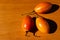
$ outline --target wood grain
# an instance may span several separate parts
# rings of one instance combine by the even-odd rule
[[[22,30],[21,23],[23,16],[20,15],[28,12],[30,12],[34,9],[35,5],[36,5],[41,2],[51,2],[51,3],[60,5],[60,0],[0,0],[0,40],[60,40],[60,8],[56,11],[53,13],[45,15],[46,14],[42,14],[40,15],[46,18],[54,20],[57,24],[58,26],[56,27],[58,27],[56,32],[52,34],[43,34],[38,31],[36,34],[37,35],[42,36],[39,38],[37,38],[32,35],[32,33],[29,33],[30,37],[25,37],[25,32]]]

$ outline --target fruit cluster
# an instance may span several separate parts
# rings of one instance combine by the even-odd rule
[[[28,15],[24,17],[22,23],[22,27],[26,30],[24,31],[28,31],[30,30],[34,27],[34,23],[36,25],[37,29],[43,33],[49,33],[49,25],[47,21],[42,17],[38,14],[43,14],[47,12],[51,9],[52,5],[51,3],[47,2],[43,2],[39,3],[34,9],[33,12],[36,12],[36,15],[40,16],[35,18],[37,19],[34,21],[31,16]]]

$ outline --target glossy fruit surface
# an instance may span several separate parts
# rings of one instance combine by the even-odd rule
[[[24,17],[22,22],[22,26],[24,30],[25,31],[27,31],[32,30],[30,29],[34,26],[34,22],[31,17],[27,15],[27,16]]]
[[[43,33],[48,33],[49,31],[49,26],[46,20],[43,19],[45,18],[39,17],[37,18],[36,19],[36,25],[39,31],[41,31]]]
[[[48,2],[42,2],[37,5],[36,6],[34,9],[35,12],[39,14],[42,13],[42,14],[50,10],[52,6],[52,4]]]

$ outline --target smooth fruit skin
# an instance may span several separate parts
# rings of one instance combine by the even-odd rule
[[[27,16],[24,17],[22,22],[22,26],[24,30],[25,31],[27,31],[32,30],[30,29],[34,26],[34,22],[31,17],[27,15]]]
[[[45,18],[39,17],[37,18],[36,19],[36,25],[39,31],[41,31],[43,33],[49,33],[49,25],[46,20],[43,19]]]
[[[34,9],[35,12],[39,14],[43,14],[51,9],[52,5],[51,3],[47,2],[42,2],[37,5],[36,6]]]

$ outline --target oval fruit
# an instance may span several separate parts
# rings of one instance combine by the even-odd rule
[[[31,17],[27,15],[27,16],[24,17],[22,22],[22,26],[25,31],[27,31],[32,30],[30,29],[34,26],[34,22]]]
[[[34,9],[34,10],[37,14],[44,13],[50,10],[52,6],[52,4],[48,2],[42,2],[37,5],[36,6]]]
[[[41,31],[43,33],[48,33],[49,31],[49,25],[46,20],[45,21],[43,17],[38,17],[40,18],[36,18],[36,25],[39,31]]]

